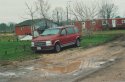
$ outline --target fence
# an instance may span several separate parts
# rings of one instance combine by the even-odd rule
[[[34,54],[31,50],[31,44],[30,46],[31,41],[19,41],[15,39],[2,40],[2,38],[0,38],[0,58],[1,60],[8,59],[12,59],[16,60],[14,59],[29,57]]]

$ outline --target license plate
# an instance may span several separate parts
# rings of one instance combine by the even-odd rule
[[[41,50],[41,47],[37,47],[37,50]]]

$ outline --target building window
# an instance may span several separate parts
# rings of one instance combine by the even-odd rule
[[[94,21],[92,21],[92,24],[95,25],[97,23]]]
[[[125,20],[122,20],[122,23],[125,24]]]
[[[21,31],[23,31],[23,28],[21,26]]]
[[[107,20],[102,20],[102,25],[107,25]]]
[[[21,31],[23,31],[24,27],[21,27]]]

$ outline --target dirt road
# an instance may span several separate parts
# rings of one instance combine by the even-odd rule
[[[109,43],[100,46],[87,49],[75,48],[64,50],[62,52],[58,53],[47,53],[41,54],[41,58],[36,60],[28,61],[23,62],[19,63],[14,62],[13,65],[10,65],[6,67],[0,67],[0,82],[71,82],[75,81],[84,82],[84,81],[83,77],[99,70],[108,66],[112,65],[112,62],[115,62],[114,63],[123,56],[124,56],[125,52],[125,37],[122,37],[118,39]],[[86,82],[97,82],[95,81],[94,76],[98,76],[96,78],[98,79],[100,75],[97,74],[99,74],[104,75],[101,73],[94,73],[97,75],[92,76],[88,77],[85,81]],[[102,79],[99,80],[98,82],[102,82],[103,82],[103,78],[105,82],[106,76],[105,78],[102,76]],[[107,68],[102,71],[106,71],[110,69]],[[109,73],[109,77],[112,73]],[[110,76],[108,80],[109,82],[110,80]],[[123,62],[122,65],[124,64]],[[79,80],[80,77],[81,79]],[[112,77],[111,79],[113,79]]]
[[[96,72],[90,75],[89,76],[78,81],[76,82],[125,82],[125,55],[123,58],[116,63],[112,65],[111,66]]]

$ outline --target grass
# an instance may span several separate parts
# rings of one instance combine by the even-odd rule
[[[99,45],[110,41],[119,36],[112,34],[94,34],[94,35],[90,37],[86,36],[84,36],[81,42],[81,46],[84,48],[87,48]]]
[[[125,34],[125,30],[110,30],[108,31],[100,31],[93,33],[96,34],[111,34],[116,35],[121,34]]]
[[[4,60],[11,61],[19,61],[33,59],[38,58],[38,56],[32,52],[30,46],[31,46],[30,43],[32,42],[28,41],[15,41],[17,40],[13,41],[14,39],[14,37],[12,36],[7,36],[9,37],[5,37],[1,38],[0,45],[0,62],[2,60],[6,61]]]
[[[0,37],[0,41],[16,41],[16,37],[14,36],[5,36],[1,35]]]
[[[114,30],[110,31],[101,31],[93,33],[94,34],[90,37],[88,36],[84,36],[82,39],[81,43],[81,47],[86,48],[87,48],[100,45],[107,42],[114,40],[116,38],[117,38],[122,35],[125,35],[125,30]]]
[[[0,36],[0,61],[20,61],[34,59],[39,58],[39,55],[36,54],[32,52],[30,48],[31,44],[30,43],[32,42],[28,41],[17,41],[15,37],[13,36]],[[119,34],[125,34],[125,30],[119,30],[115,31],[110,31],[96,32],[91,36],[92,37],[84,36],[81,41],[81,45],[83,48],[87,48],[99,45],[105,43],[114,39],[114,38],[118,37]]]

